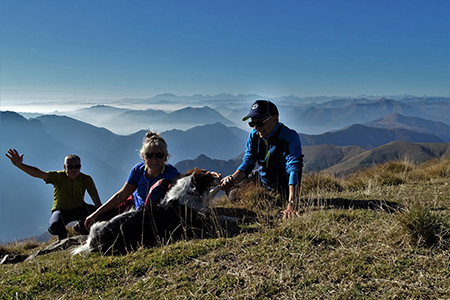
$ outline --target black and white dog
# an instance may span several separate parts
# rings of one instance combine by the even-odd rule
[[[183,175],[169,190],[159,205],[148,205],[141,209],[129,211],[119,215],[108,221],[97,222],[92,227],[86,244],[75,249],[72,254],[85,252],[98,251],[104,254],[125,254],[130,251],[134,251],[141,247],[150,247],[184,238],[208,237],[213,235],[214,230],[206,215],[207,209],[215,195],[220,191],[220,186],[217,186],[219,180],[206,170],[195,168]]]

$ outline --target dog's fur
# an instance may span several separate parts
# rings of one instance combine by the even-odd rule
[[[108,221],[95,223],[92,227],[86,244],[74,250],[73,254],[84,252],[98,251],[104,254],[124,254],[142,247],[149,247],[183,238],[187,238],[211,236],[213,231],[210,224],[205,217],[206,212],[211,200],[219,192],[220,187],[211,188],[218,183],[218,179],[214,178],[210,172],[196,168],[191,170],[178,179],[158,205],[148,205],[141,209],[129,211],[119,215]]]

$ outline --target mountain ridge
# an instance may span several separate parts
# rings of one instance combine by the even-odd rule
[[[450,142],[450,126],[442,122],[438,121],[433,121],[425,119],[418,117],[409,117],[402,115],[398,113],[393,113],[395,114],[390,114],[367,123],[363,123],[362,125],[379,128],[390,129],[404,129],[417,132],[423,133],[432,134],[440,138],[446,142]]]

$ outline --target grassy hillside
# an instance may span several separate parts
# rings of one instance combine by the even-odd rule
[[[219,207],[239,211],[247,211],[248,221],[240,227],[241,233],[234,237],[222,237],[215,239],[183,241],[150,249],[144,249],[118,257],[102,256],[98,254],[71,256],[69,252],[60,252],[41,256],[32,261],[13,265],[0,265],[0,299],[276,299],[448,299],[450,295],[450,223],[449,219],[450,189],[450,160],[441,159],[415,165],[406,161],[382,164],[342,178],[323,173],[304,175],[301,200],[298,204],[299,216],[291,220],[281,220],[276,214],[283,208],[277,205],[277,197],[249,185],[240,195],[240,201],[232,204],[225,199],[220,200]],[[7,245],[0,248],[0,254],[32,252],[43,246],[32,242]]]
[[[349,174],[373,165],[377,165],[383,163],[394,160],[405,160],[417,163],[422,163],[429,160],[441,158],[446,159],[450,158],[450,143],[414,143],[402,141],[394,141],[370,150],[359,152],[354,151],[350,155],[340,156],[343,158],[331,165],[331,167],[322,170],[335,174]],[[316,165],[324,160],[317,159]],[[336,151],[346,148],[336,148]],[[306,167],[311,162],[306,162]],[[305,151],[305,155],[310,154]],[[328,146],[332,148],[337,146]],[[351,149],[355,147],[346,147]],[[312,149],[308,149],[310,153]],[[336,155],[337,159],[340,155]]]

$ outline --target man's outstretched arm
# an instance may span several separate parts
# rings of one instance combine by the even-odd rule
[[[37,168],[23,163],[23,154],[19,155],[18,151],[15,149],[9,149],[7,153],[5,155],[10,159],[11,163],[17,167],[24,172],[33,177],[40,178],[44,180],[48,180],[48,173],[44,172]]]

